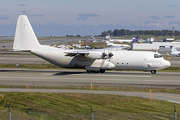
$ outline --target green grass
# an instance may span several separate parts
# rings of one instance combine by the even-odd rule
[[[180,67],[170,67],[160,70],[157,71],[166,72],[180,72]]]
[[[113,95],[86,94],[58,93],[19,93],[13,92],[15,93],[0,93],[4,98],[0,97],[0,101],[5,101],[3,105],[1,103],[1,111],[8,110],[7,106],[10,105],[13,112],[22,116],[27,116],[31,118],[41,119],[46,120],[50,119],[57,119],[58,113],[61,114],[60,119],[62,116],[62,114],[71,118],[71,119],[75,118],[80,117],[79,119],[84,119],[84,115],[88,115],[91,116],[91,111],[90,106],[92,106],[93,112],[95,114],[95,118],[103,119],[118,119],[119,115],[123,115],[127,116],[123,119],[127,119],[130,116],[141,119],[145,117],[147,119],[151,119],[154,117],[161,117],[162,120],[167,119],[173,119],[174,105],[175,104],[164,101],[155,100],[149,101],[149,99],[145,99],[137,97],[133,97]],[[176,109],[177,108],[180,108],[180,105],[176,105]],[[180,111],[179,109],[176,110],[178,114]],[[141,114],[137,116],[139,112]],[[107,118],[105,117],[107,113]]]
[[[30,53],[26,53],[22,52],[23,53],[0,53],[0,55],[7,55],[5,56],[12,55],[23,55],[21,56],[25,55],[29,55],[33,56],[34,55]],[[1,50],[0,49],[0,51],[1,51]],[[10,50],[9,49],[9,51],[10,51]]]
[[[26,69],[63,69],[55,65],[51,64],[19,64],[19,68]],[[0,64],[0,68],[16,68],[16,64]]]
[[[0,51],[12,51],[9,49],[0,49]]]
[[[104,42],[83,42],[83,44],[88,45],[93,48],[104,48],[108,47],[106,43]]]
[[[0,43],[11,43],[15,40],[0,40]]]

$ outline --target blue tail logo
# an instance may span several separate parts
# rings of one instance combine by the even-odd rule
[[[131,43],[138,42],[138,39],[139,35],[137,35],[133,40]]]

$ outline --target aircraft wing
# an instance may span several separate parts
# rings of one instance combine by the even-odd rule
[[[85,51],[87,50],[81,51],[72,51],[74,50],[65,52],[64,51],[65,55],[65,56],[69,56],[72,57],[76,56],[81,55],[87,58],[92,59],[98,59],[102,58],[102,55],[103,53],[99,51]]]
[[[67,51],[66,53],[65,51],[65,56],[70,56],[71,57],[75,56],[82,55],[84,56],[89,54],[91,52],[87,51]]]

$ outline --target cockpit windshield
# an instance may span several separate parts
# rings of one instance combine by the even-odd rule
[[[154,58],[161,58],[164,57],[160,54],[154,54]]]

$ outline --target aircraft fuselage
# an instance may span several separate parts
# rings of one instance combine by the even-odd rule
[[[100,54],[104,52],[107,54],[111,53],[114,55],[112,56],[113,57],[101,59],[103,58],[97,59],[90,59],[82,55],[72,56],[66,56],[66,52],[69,51],[73,51],[71,50],[67,50],[43,46],[42,47],[41,49],[37,49],[31,50],[31,54],[32,53],[56,65],[61,67],[68,68],[88,68],[93,70],[93,68],[97,68],[106,70],[109,69],[129,70],[157,70],[165,68],[169,65],[170,65],[169,61],[164,60],[164,59],[159,53],[143,51],[136,51],[114,50],[110,51],[106,49],[90,50],[88,51],[92,52],[90,51],[100,52]]]

